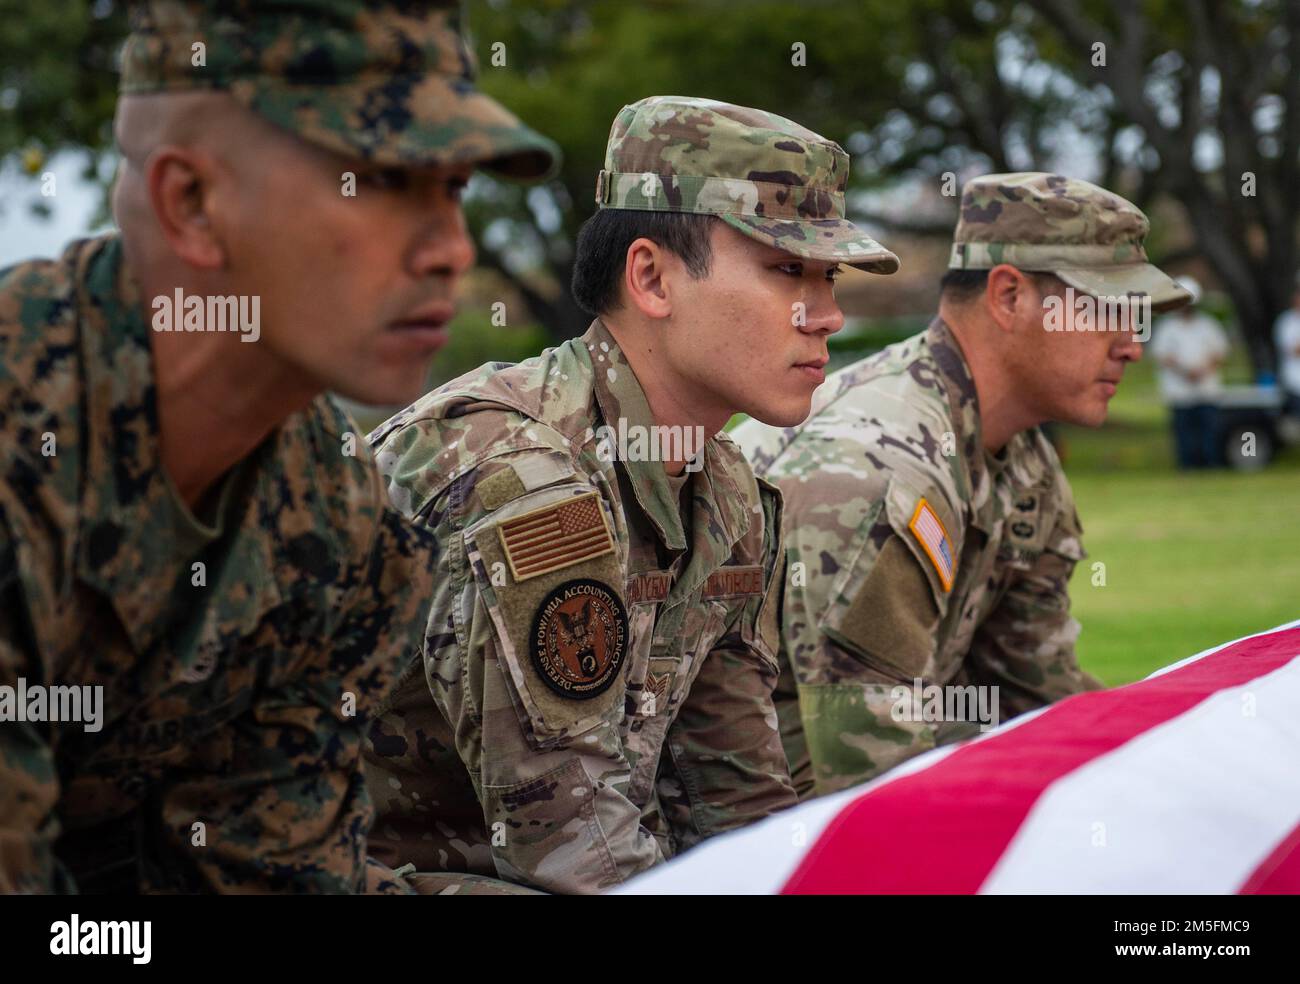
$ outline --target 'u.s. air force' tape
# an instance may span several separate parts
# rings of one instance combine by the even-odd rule
[[[702,599],[712,599],[761,595],[763,591],[763,568],[757,564],[743,566],[725,566],[709,575],[701,594]]]

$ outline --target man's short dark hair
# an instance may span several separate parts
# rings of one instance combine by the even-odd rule
[[[647,238],[679,257],[693,278],[700,279],[709,275],[712,256],[710,238],[715,216],[705,214],[611,209],[600,209],[584,223],[578,234],[572,282],[573,296],[580,307],[595,317],[617,309],[628,247],[638,238]]]
[[[940,282],[941,295],[947,300],[960,304],[967,303],[986,290],[989,270],[985,269],[947,269]]]
[[[950,302],[964,304],[974,300],[986,291],[989,269],[948,269],[940,281],[941,295]],[[1044,294],[1060,293],[1066,285],[1050,272],[1021,271],[1033,279],[1039,291]]]

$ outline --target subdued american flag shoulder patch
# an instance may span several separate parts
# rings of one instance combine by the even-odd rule
[[[568,567],[613,551],[613,540],[596,492],[591,492],[542,507],[502,522],[497,528],[501,544],[514,579],[520,581]]]
[[[935,511],[923,496],[917,504],[908,526],[931,561],[939,577],[945,592],[950,591],[953,583],[954,561],[952,544],[945,527]]]

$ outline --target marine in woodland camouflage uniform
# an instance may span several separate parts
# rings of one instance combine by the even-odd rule
[[[374,813],[361,774],[362,723],[418,642],[430,583],[432,540],[396,515],[368,453],[349,453],[356,426],[325,396],[279,423],[257,450],[230,470],[199,509],[190,510],[162,466],[156,370],[145,299],[117,234],[73,243],[58,261],[30,261],[0,272],[0,751],[0,892],[268,891],[347,892],[363,887],[366,832]],[[123,91],[138,94],[214,86],[318,146],[390,164],[490,160],[514,174],[538,174],[550,161],[549,145],[467,85],[468,65],[452,8],[410,13],[401,5],[346,2],[297,4],[292,16],[270,5],[155,2],[138,7],[125,53]],[[22,720],[13,698],[41,687],[102,687],[102,718],[94,731],[75,723]],[[206,65],[192,63],[192,44],[206,43]]]
[[[791,771],[801,798],[862,782],[933,746],[975,733],[973,721],[926,721],[913,693],[917,679],[923,686],[997,686],[1002,718],[1099,686],[1075,661],[1078,624],[1069,614],[1068,581],[1083,553],[1080,525],[1070,488],[1053,448],[1037,427],[1018,432],[995,454],[983,446],[980,404],[967,357],[949,325],[937,318],[926,331],[832,375],[815,396],[812,413],[802,425],[780,431],[750,420],[733,431],[760,476],[779,485],[786,501],[788,580],[782,613],[782,679],[776,697]],[[1183,292],[1145,258],[1146,217],[1128,202],[1093,185],[1055,175],[1025,173],[979,177],[965,187],[951,261],[952,269],[987,270],[1003,262],[1025,271],[1049,272],[1084,294],[1101,297],[1147,294],[1157,309],[1182,304]]]
[[[371,436],[397,508],[434,531],[441,547],[422,666],[414,663],[389,708],[373,725],[366,769],[379,811],[371,849],[391,866],[492,875],[551,891],[584,892],[608,888],[713,834],[743,825],[794,803],[770,694],[776,681],[776,618],[781,596],[780,499],[771,486],[758,480],[726,434],[712,436],[681,478],[669,477],[660,457],[631,461],[603,449],[601,427],[630,431],[655,425],[645,391],[610,329],[599,317],[583,336],[517,365],[491,364],[445,385],[383,425]],[[705,100],[658,96],[624,108],[615,120],[597,190],[599,207],[717,215],[734,229],[788,253],[891,272],[898,261],[843,219],[847,157],[838,146],[779,116]]]

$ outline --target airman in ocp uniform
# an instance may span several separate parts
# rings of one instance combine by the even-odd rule
[[[737,410],[781,426],[803,420],[827,359],[826,338],[843,325],[832,284],[841,262],[892,273],[898,260],[843,217],[848,158],[838,145],[772,113],[702,99],[655,96],[623,108],[613,124],[592,216],[579,237],[574,284],[576,299],[597,318],[583,336],[517,365],[491,364],[443,386],[382,426],[371,436],[394,503],[441,544],[424,652],[372,730],[366,770],[381,811],[372,844],[380,861],[446,875],[429,890],[483,890],[482,882],[458,882],[458,872],[553,892],[591,892],[608,888],[718,833],[746,824],[795,803],[772,703],[782,579],[779,495],[754,475],[722,428]]]

